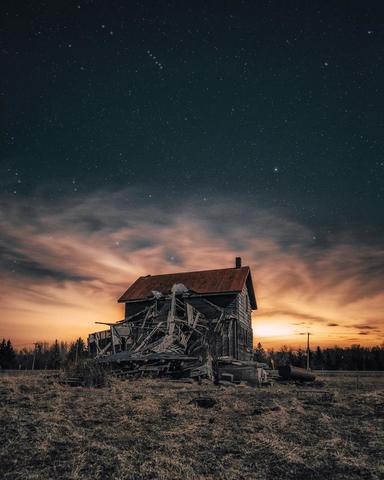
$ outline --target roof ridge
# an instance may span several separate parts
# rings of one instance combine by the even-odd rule
[[[199,273],[214,272],[226,270],[234,270],[238,271],[241,270],[250,269],[250,267],[248,266],[244,266],[240,267],[234,267],[224,268],[214,269],[202,270],[188,271],[174,272],[161,274],[157,274],[151,275],[152,274],[147,275],[143,275],[137,278],[150,278],[162,276],[176,275],[183,274]]]

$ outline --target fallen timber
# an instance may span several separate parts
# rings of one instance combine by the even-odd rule
[[[113,372],[121,376],[129,378],[137,378],[145,376],[158,377],[167,376],[175,378],[183,377],[204,377],[207,373],[199,358],[170,352],[155,353],[155,352],[145,354],[124,352],[120,352],[115,354],[97,359],[98,363],[111,366]]]
[[[283,365],[278,368],[278,372],[280,377],[285,380],[292,380],[302,382],[313,382],[316,378],[315,374],[308,370],[290,365]]]

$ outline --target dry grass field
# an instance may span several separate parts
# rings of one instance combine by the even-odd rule
[[[384,378],[361,378],[357,391],[355,378],[325,378],[323,389],[335,393],[334,401],[324,401],[315,395],[301,394],[297,399],[297,392],[310,387],[274,383],[272,387],[252,388],[247,386],[215,387],[207,383],[202,385],[154,380],[121,381],[114,379],[108,387],[98,389],[61,386],[55,378],[42,375],[32,376],[0,376],[0,431],[1,439],[0,478],[5,480],[32,479],[237,479],[384,479]],[[208,395],[218,402],[211,408],[202,408],[189,401],[199,395]]]

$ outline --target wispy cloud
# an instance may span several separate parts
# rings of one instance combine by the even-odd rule
[[[290,324],[293,332],[305,328],[325,336],[323,341],[342,341],[346,327],[357,335],[366,334],[365,342],[377,342],[383,325],[384,295],[382,288],[384,265],[384,251],[378,247],[344,238],[331,244],[318,246],[310,229],[291,220],[281,213],[236,201],[218,199],[211,203],[191,201],[165,208],[142,201],[136,193],[122,191],[113,193],[104,192],[54,203],[44,200],[4,200],[0,215],[0,278],[3,286],[0,292],[2,329],[5,335],[22,340],[39,338],[70,337],[93,330],[95,321],[118,320],[122,314],[121,306],[116,305],[116,298],[137,276],[170,271],[196,270],[232,266],[236,255],[240,255],[252,269],[259,307],[254,316],[255,325],[262,323]],[[339,338],[326,336],[327,332],[334,332],[338,326]]]

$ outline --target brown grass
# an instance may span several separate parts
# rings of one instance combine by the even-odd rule
[[[324,405],[313,397],[299,401],[296,396],[297,385],[276,385],[261,390],[245,386],[221,388],[208,384],[201,385],[152,380],[128,381],[113,380],[109,387],[96,389],[60,385],[53,377],[37,376],[0,377],[0,432],[1,438],[0,479],[30,479],[205,479],[384,479],[384,379],[361,379],[358,392],[355,387],[355,379],[329,379],[324,388],[335,392],[335,401]],[[188,403],[199,394],[198,390],[217,399],[216,405],[209,410]]]

